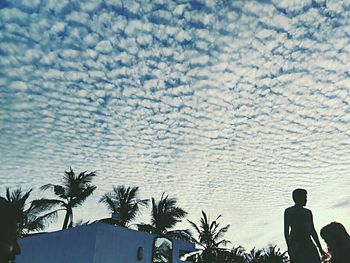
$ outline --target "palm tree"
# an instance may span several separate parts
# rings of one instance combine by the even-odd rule
[[[191,241],[192,239],[190,230],[170,230],[187,215],[187,212],[181,208],[177,206],[177,202],[176,198],[171,198],[163,193],[160,200],[157,203],[153,197],[152,200],[151,224],[138,224],[138,230],[147,232],[166,237],[172,239],[179,239]]]
[[[28,202],[28,199],[31,193],[32,189],[24,193],[21,188],[17,188],[11,192],[9,188],[6,188],[6,196],[1,198],[3,202],[7,203],[8,208],[13,211],[16,216],[12,220],[16,221],[17,229],[17,235],[20,237],[29,233],[29,232],[43,230],[46,226],[49,221],[55,217],[56,213],[50,213],[42,214],[53,207],[52,205],[44,202],[43,203],[41,199]]]
[[[113,191],[108,193],[104,194],[100,200],[100,202],[104,203],[107,207],[112,213],[118,213],[119,217],[119,221],[117,223],[118,226],[127,227],[129,226],[129,223],[135,219],[138,213],[141,206],[147,206],[149,200],[147,199],[142,200],[138,198],[138,187],[127,187],[123,186],[113,187]]]
[[[221,239],[228,230],[230,225],[227,225],[223,227],[220,227],[220,223],[218,221],[221,216],[220,214],[215,220],[211,222],[206,213],[202,210],[202,216],[200,219],[200,226],[196,225],[193,221],[187,220],[196,231],[198,235],[198,239],[193,241],[200,247],[197,256],[192,257],[199,257],[199,262],[216,262],[216,258],[219,253],[225,249],[219,247],[224,246],[230,242],[229,240]]]
[[[288,262],[288,259],[287,252],[283,252],[282,254],[279,247],[278,249],[276,245],[271,245],[264,249],[264,263],[283,263]]]
[[[40,199],[44,202],[48,204],[59,206],[62,208],[54,210],[53,213],[64,210],[66,212],[64,220],[62,230],[73,226],[73,208],[79,206],[93,193],[96,188],[97,187],[91,184],[92,180],[96,175],[95,171],[90,173],[82,172],[76,176],[71,167],[70,170],[65,172],[62,185],[46,184],[41,187],[42,190],[52,189],[54,193],[59,199]]]

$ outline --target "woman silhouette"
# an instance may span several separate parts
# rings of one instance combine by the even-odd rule
[[[332,257],[332,263],[349,263],[350,257],[350,236],[347,232],[344,226],[341,223],[333,222],[322,228],[320,234],[327,244]]]
[[[320,257],[318,252],[315,246],[314,242],[316,243],[320,253],[324,255],[325,253],[322,248],[320,243],[316,232],[314,227],[312,211],[303,207],[306,205],[307,199],[307,191],[304,189],[297,189],[293,191],[292,195],[295,205],[286,209],[284,215],[284,234],[288,249],[288,253],[290,257],[291,263],[320,263]],[[313,243],[312,238],[314,241]]]

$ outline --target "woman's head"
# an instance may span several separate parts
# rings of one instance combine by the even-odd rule
[[[335,248],[347,242],[349,242],[350,237],[345,228],[341,223],[336,222],[332,222],[321,229],[320,235],[325,241],[328,245],[331,250],[337,249]]]

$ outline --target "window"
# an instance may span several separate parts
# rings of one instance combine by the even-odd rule
[[[171,240],[168,239],[163,237],[156,237],[154,243],[153,252],[152,263],[171,263],[172,261],[172,255],[173,245],[171,241]]]

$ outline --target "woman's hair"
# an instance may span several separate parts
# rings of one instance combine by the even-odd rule
[[[320,233],[321,237],[325,240],[329,247],[333,249],[335,248],[334,246],[340,245],[346,242],[348,242],[350,237],[345,228],[341,223],[336,222],[332,222],[322,228]]]

